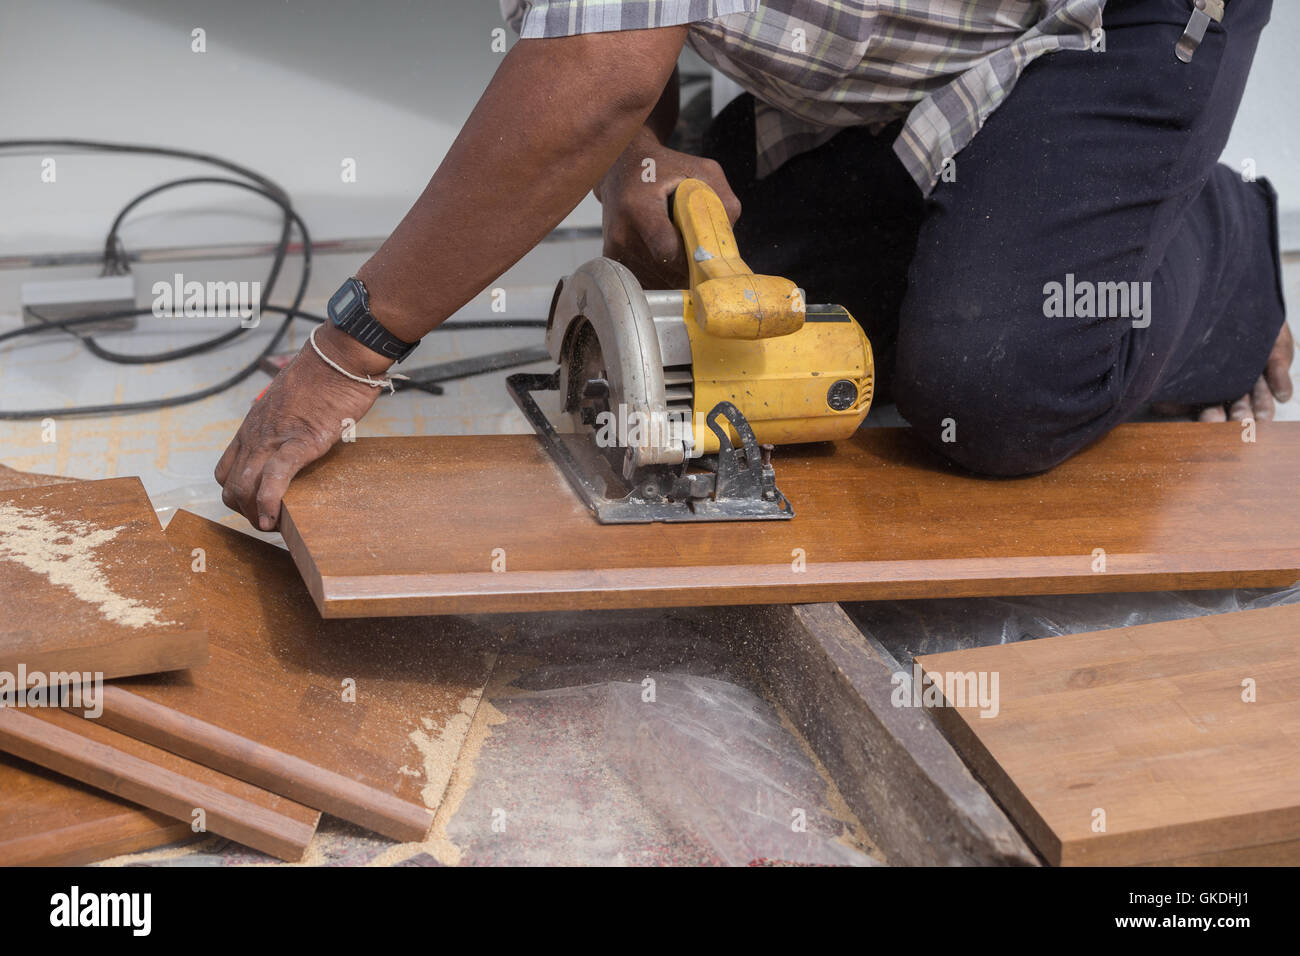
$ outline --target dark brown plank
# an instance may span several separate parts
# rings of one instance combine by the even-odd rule
[[[323,617],[764,603],[1281,585],[1300,579],[1300,505],[1292,480],[1300,471],[1300,423],[1261,423],[1255,444],[1244,443],[1237,423],[1126,425],[1048,474],[1017,480],[990,480],[959,473],[919,446],[907,429],[865,429],[848,442],[777,451],[778,482],[798,512],[791,522],[600,526],[582,506],[532,436],[385,438],[343,444],[299,476],[287,494],[282,531]],[[1105,551],[1105,572],[1095,570],[1097,548]],[[502,556],[506,570],[494,572],[493,558]]]
[[[195,809],[203,810],[207,830],[287,861],[301,861],[319,820],[319,813],[291,801],[108,729],[96,721],[49,708],[25,710],[0,707],[0,750],[191,825]]]
[[[153,811],[137,807],[35,765],[5,755],[0,757],[0,865],[83,865],[121,854],[150,849],[193,837],[190,826]],[[24,472],[0,465],[0,492],[77,481],[71,478]]]
[[[4,465],[0,465],[0,490],[5,491],[73,482],[78,481],[78,479],[32,472],[26,472],[14,469]]]
[[[939,707],[931,710],[955,744],[1051,864],[1114,865],[1187,862],[1266,863],[1294,860],[1300,840],[1300,617],[1300,606],[1284,606],[923,656],[917,660],[927,674],[998,676],[997,715],[984,717],[975,705]],[[948,703],[959,704],[956,679],[945,682]],[[1244,700],[1246,679],[1254,682],[1254,701]]]
[[[736,609],[729,631],[739,651],[756,664],[759,676],[771,696],[787,713],[827,769],[843,797],[893,865],[1037,865],[1037,860],[1019,833],[976,780],[923,709],[896,707],[894,674],[837,604]]]
[[[492,638],[472,623],[454,620],[392,620],[321,622],[285,551],[183,511],[174,516],[165,533],[187,570],[201,548],[205,571],[193,573],[192,597],[210,636],[210,664],[189,672],[132,679],[105,688],[103,723],[117,730],[396,839],[418,842],[426,836],[493,662]],[[345,700],[345,681],[355,682],[355,700]]]
[[[2,754],[0,758],[0,866],[41,865],[71,866],[88,864],[122,854],[142,851],[195,837],[189,824],[132,804],[17,758]]]
[[[0,661],[0,671],[16,674],[21,664],[30,672],[98,672],[107,678],[201,665],[207,658],[206,636],[197,622],[188,591],[188,579],[174,559],[143,488],[136,477],[101,481],[62,483],[0,493]]]

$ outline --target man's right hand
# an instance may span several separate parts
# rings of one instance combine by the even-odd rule
[[[741,212],[740,203],[730,187],[721,166],[713,160],[679,152],[663,146],[648,128],[642,128],[602,179],[595,193],[603,208],[604,255],[625,264],[646,288],[665,289],[685,288],[687,283],[687,264],[681,238],[670,217],[669,200],[677,185],[687,178],[701,179],[719,195],[733,226]],[[643,178],[649,168],[653,169],[654,181],[646,182]],[[645,160],[654,160],[650,168]]]
[[[228,507],[243,514],[251,524],[263,531],[272,531],[278,524],[282,496],[298,471],[327,452],[340,438],[347,421],[357,422],[372,408],[380,389],[350,380],[323,362],[308,343],[256,401],[216,466],[215,478],[223,487],[222,500]],[[363,368],[365,349],[327,324],[317,330],[317,341],[324,352],[341,365],[357,374],[380,374],[389,363],[371,352],[371,368]]]

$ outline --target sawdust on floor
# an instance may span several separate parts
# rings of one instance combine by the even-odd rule
[[[432,719],[424,717],[419,720],[423,727],[412,730],[408,738],[422,756],[424,785],[421,791],[421,797],[426,807],[436,811],[442,802],[485,689],[480,686],[461,701],[457,712],[451,715],[442,727],[438,728]],[[495,663],[495,654],[488,653],[488,674],[492,673]],[[401,767],[398,772],[412,776],[410,767]]]
[[[492,728],[506,723],[507,717],[491,703],[491,699],[510,695],[515,691],[510,685],[522,674],[524,664],[518,659],[504,656],[498,658],[489,680],[478,696],[478,701],[462,744],[456,753],[445,747],[440,758],[447,760],[447,782],[436,808],[433,825],[425,841],[395,845],[369,861],[368,866],[390,866],[424,853],[445,865],[452,866],[459,864],[463,854],[462,848],[450,840],[446,829],[459,808],[475,779],[477,759],[486,742],[493,736]],[[426,770],[426,779],[432,779],[433,774]]]
[[[104,617],[121,625],[134,628],[169,625],[158,610],[114,590],[96,556],[96,550],[116,538],[125,527],[103,528],[81,521],[58,517],[39,507],[21,507],[0,503],[0,559],[12,561],[48,578],[52,584],[70,591],[78,600],[95,606]]]
[[[826,805],[831,815],[842,827],[838,839],[842,844],[859,851],[883,863],[887,863],[884,853],[875,843],[847,803],[829,772],[803,735],[794,724],[785,710],[768,697],[765,687],[763,693],[778,715],[783,727],[795,741],[813,765],[817,773],[826,784]]]
[[[175,859],[205,852],[213,852],[227,840],[212,833],[204,838],[183,843],[169,845],[153,850],[138,851],[109,858],[91,865],[101,867],[110,867],[130,865],[147,865]]]

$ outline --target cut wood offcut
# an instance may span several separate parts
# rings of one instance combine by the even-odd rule
[[[41,865],[84,865],[119,855],[151,849],[194,837],[190,823],[178,821],[158,812],[139,807],[25,761],[6,755],[0,755],[0,866]]]

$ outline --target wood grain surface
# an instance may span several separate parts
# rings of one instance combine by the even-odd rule
[[[203,663],[207,656],[206,640],[189,596],[187,575],[178,567],[142,485],[136,477],[98,481],[59,483],[0,493],[0,671],[16,674],[21,663],[28,671],[101,672],[105,678],[185,668]]]
[[[6,755],[0,755],[0,865],[84,865],[117,855],[146,850],[193,837],[190,825],[119,799],[25,761]],[[72,478],[24,472],[0,464],[0,492],[77,481]]]
[[[84,865],[127,853],[143,851],[195,837],[190,824],[129,803],[25,761],[6,755],[0,755],[0,866],[39,865],[58,866]]]
[[[0,750],[191,825],[196,808],[203,810],[206,830],[287,861],[301,861],[319,820],[319,813],[289,800],[114,731],[94,721],[61,710],[0,708]]]
[[[66,483],[78,481],[78,479],[40,473],[20,471],[4,465],[0,465],[0,489],[4,491]]]
[[[930,708],[956,746],[1050,863],[1061,865],[1300,863],[1300,606],[1284,606],[923,656],[917,660],[927,674],[998,674],[998,715],[983,718],[975,705]],[[1255,701],[1246,701],[1246,682],[1253,682]],[[948,703],[958,702],[955,684],[949,684]],[[1103,811],[1105,832],[1094,828]]]
[[[984,479],[959,472],[919,444],[907,429],[864,429],[848,442],[777,449],[777,483],[795,505],[793,521],[603,526],[594,521],[532,436],[380,438],[344,443],[299,475],[287,493],[280,527],[323,617],[767,603],[1284,585],[1300,579],[1300,501],[1294,490],[1300,467],[1300,423],[1261,423],[1254,443],[1243,442],[1240,424],[1160,423],[1125,425],[1049,473],[1022,479]]]
[[[426,837],[493,662],[494,636],[473,623],[459,620],[321,622],[286,551],[180,510],[165,532],[188,573],[200,548],[205,570],[193,573],[192,597],[210,636],[211,660],[205,667],[186,672],[122,681],[105,688],[102,724],[396,839],[415,841]]]

